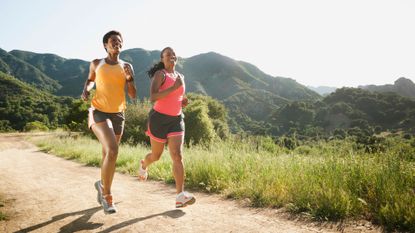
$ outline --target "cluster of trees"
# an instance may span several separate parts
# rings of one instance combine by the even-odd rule
[[[2,91],[0,94],[0,131],[11,131],[15,130],[20,131],[38,129],[40,130],[53,129],[60,127],[68,128],[72,130],[77,130],[86,118],[87,114],[87,104],[78,99],[70,97],[58,97],[46,92],[42,91],[7,74],[0,72],[0,88]]]
[[[320,100],[312,102],[298,101],[292,101],[277,109],[270,115],[267,121],[263,122],[250,121],[245,118],[245,127],[254,134],[266,134],[275,136],[290,135],[296,134],[299,137],[323,137],[338,136],[343,133],[371,135],[385,131],[402,131],[406,133],[411,133],[415,132],[415,101],[398,95],[393,93],[375,93],[365,90],[357,88],[342,88]],[[243,116],[239,116],[243,121]]]

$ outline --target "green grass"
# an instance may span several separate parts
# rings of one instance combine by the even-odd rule
[[[1,211],[0,212],[0,221],[7,220],[8,218],[8,216],[4,213]],[[4,207],[4,203],[1,197],[0,198],[0,208],[3,207]]]
[[[353,142],[348,140],[336,140],[328,142],[317,142],[299,147],[292,151],[267,144],[261,145],[251,139],[235,139],[224,142],[216,142],[208,148],[201,146],[193,146],[185,148],[184,155],[186,174],[186,187],[209,192],[220,193],[232,198],[249,200],[253,207],[284,207],[295,213],[305,212],[318,220],[366,219],[383,226],[388,230],[415,231],[415,148],[411,142],[396,138],[389,138],[386,151],[379,153],[367,153],[357,148]],[[83,137],[77,138],[56,138],[35,139],[39,147],[46,151],[69,159],[73,159],[92,166],[99,166],[101,155],[101,147],[96,140]],[[117,170],[121,172],[136,175],[139,161],[149,151],[148,147],[140,145],[134,146],[122,144],[117,162]],[[161,160],[150,166],[150,178],[168,183],[173,183],[170,157],[166,151]]]

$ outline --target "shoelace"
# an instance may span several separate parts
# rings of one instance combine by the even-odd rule
[[[108,205],[108,206],[112,206],[113,204],[112,195],[108,194],[110,195],[105,195],[104,198],[106,201]]]

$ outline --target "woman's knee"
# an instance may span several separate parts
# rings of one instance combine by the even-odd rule
[[[108,158],[112,159],[116,159],[118,154],[118,145],[111,145],[107,147],[106,146],[105,152],[106,150],[106,156],[107,154]]]
[[[182,154],[181,150],[172,150],[170,153],[173,161],[176,162],[182,162]]]

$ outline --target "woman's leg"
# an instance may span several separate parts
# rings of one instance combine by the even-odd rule
[[[165,143],[158,142],[150,138],[151,148],[151,152],[146,155],[144,159],[142,164],[142,168],[145,169],[152,163],[159,160],[163,152]]]
[[[111,187],[114,174],[115,170],[115,165],[118,153],[118,144],[119,140],[114,133],[113,129],[109,128],[108,124],[105,122],[101,122],[95,124],[91,127],[94,133],[100,142],[102,146],[103,156],[102,155],[101,176],[101,180],[103,188],[103,195],[110,194],[111,192]]]
[[[182,156],[183,141],[184,135],[179,135],[181,136],[173,136],[168,138],[168,146],[171,157],[173,161],[173,173],[175,180],[176,186],[176,190],[177,194],[178,194],[184,191],[184,167],[183,163]]]

